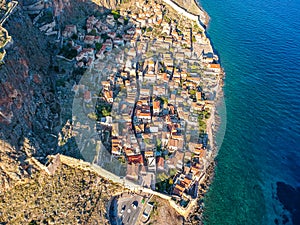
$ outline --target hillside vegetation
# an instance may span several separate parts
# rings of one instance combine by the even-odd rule
[[[27,164],[27,170],[29,167],[31,172],[30,176],[23,176],[18,172],[17,163],[10,165],[5,165],[6,163],[2,161],[0,170],[3,176],[13,174],[20,178],[10,182],[10,186],[5,191],[0,193],[0,224],[109,224],[107,212],[108,203],[111,196],[123,190],[120,186],[109,181],[99,176],[87,168],[83,170],[75,167],[72,167],[62,162],[56,157],[55,167],[48,166],[49,170],[43,170],[32,164]],[[49,174],[50,170],[53,175]]]

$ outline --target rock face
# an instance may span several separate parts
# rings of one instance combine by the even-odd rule
[[[86,12],[88,10],[90,15],[98,6],[99,6],[103,7],[107,9],[114,9],[120,2],[120,0],[76,0],[72,1],[68,0],[53,0],[54,14],[55,16],[59,16],[63,17],[62,22],[65,18],[67,20],[76,17],[76,15],[79,16]]]
[[[1,194],[10,189],[10,187],[16,183],[18,181],[19,181],[24,174],[24,172],[21,168],[19,159],[20,155],[19,156],[15,150],[14,150],[12,146],[5,142],[4,141],[0,141],[0,194]]]
[[[30,19],[22,10],[18,10],[9,20],[6,27],[9,31],[15,43],[7,50],[7,56],[5,60],[5,64],[0,67],[0,138],[5,140],[18,150],[22,145],[25,137],[28,137],[36,148],[41,150],[38,155],[44,156],[48,153],[50,149],[54,148],[53,139],[50,135],[58,125],[59,106],[55,97],[53,83],[53,75],[49,69],[51,62],[51,52],[49,48],[48,40],[42,37],[40,31],[34,27]]]
[[[61,85],[64,87],[58,87],[57,83],[63,76],[70,81],[76,82],[72,76],[72,70],[68,71],[63,75],[54,70],[55,61],[55,56],[58,50],[58,43],[55,36],[48,37],[37,28],[34,24],[34,18],[44,9],[52,12],[55,17],[56,26],[64,25],[75,21],[79,18],[84,18],[100,8],[115,8],[118,2],[117,0],[103,0],[94,2],[87,0],[56,0],[45,2],[34,0],[23,0],[17,7],[14,12],[6,22],[4,26],[8,31],[14,42],[7,49],[4,65],[0,65],[0,140],[7,144],[0,147],[0,149],[7,155],[13,154],[16,159],[16,163],[20,163],[20,157],[23,161],[32,156],[37,157],[42,161],[47,162],[46,157],[51,154],[55,154],[59,152],[77,157],[75,153],[65,149],[59,148],[57,138],[67,119],[71,119],[71,104],[64,106],[64,111],[68,111],[68,118],[62,115],[60,95],[64,94],[72,98],[70,85]],[[1,161],[8,160],[7,157],[2,157]],[[3,182],[4,186],[8,184],[10,180]]]
[[[111,9],[112,9],[116,8],[117,4],[121,2],[121,0],[94,0],[92,1],[98,5],[101,5],[106,8]]]
[[[56,62],[54,57],[58,50],[56,37],[46,37],[33,23],[33,18],[37,17],[24,11],[24,6],[30,4],[36,6],[36,1],[23,1],[4,25],[13,39],[13,44],[8,48],[4,64],[0,66],[0,224],[109,224],[107,218],[106,207],[111,196],[118,192],[122,191],[122,187],[103,178],[89,169],[76,168],[76,160],[73,167],[57,158],[46,167],[38,161],[47,162],[47,156],[63,151],[58,145],[58,135],[68,118],[61,113],[62,101],[59,95],[65,95],[72,100],[71,89],[70,85],[63,85],[58,88],[57,81],[63,77],[74,83],[71,71],[67,71],[63,74],[56,73],[54,66]],[[56,0],[48,4],[60,15],[58,24],[64,24],[72,21],[78,17],[85,17],[97,9],[96,3],[74,0],[71,4],[66,0]],[[104,1],[100,3],[107,7],[115,7],[116,1]],[[71,116],[72,104],[65,105],[65,111],[69,111]],[[72,151],[62,153],[75,156]]]
[[[171,0],[179,6],[183,8],[188,12],[201,17],[201,21],[206,27],[208,25],[209,21],[209,16],[202,8],[199,4],[197,0]]]
[[[0,66],[0,138],[15,147],[18,152],[21,148],[26,137],[28,138],[34,150],[30,153],[35,156],[44,158],[50,154],[54,154],[61,151],[57,145],[57,137],[66,120],[61,114],[61,103],[59,98],[57,92],[66,93],[71,92],[70,88],[67,90],[58,90],[57,83],[61,75],[56,73],[53,68],[55,61],[55,51],[58,47],[54,37],[47,37],[33,24],[34,18],[40,12],[40,8],[50,10],[56,18],[57,26],[64,25],[73,21],[91,14],[101,6],[105,8],[114,8],[118,4],[118,0],[97,0],[93,1],[85,0],[56,0],[50,1],[45,4],[39,1],[24,0],[17,8],[6,23],[5,27],[9,32],[13,39],[13,44],[8,48],[5,60],[5,64]],[[71,105],[65,109],[71,112]],[[72,80],[71,76],[66,78]],[[70,76],[72,71],[68,71]]]

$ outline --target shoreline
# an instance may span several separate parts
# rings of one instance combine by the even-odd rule
[[[196,16],[188,12],[183,8],[175,4],[172,0],[162,0],[164,4],[173,9],[172,13],[174,17],[178,15],[185,17],[184,19],[193,25],[198,24],[203,28],[198,30],[202,40],[197,43],[202,47],[199,51],[196,47],[193,50],[192,40],[191,43],[190,52],[198,53],[200,56],[196,59],[203,64],[200,68],[205,70],[209,73],[205,81],[209,83],[211,79],[210,76],[214,76],[212,80],[213,84],[212,86],[207,86],[210,94],[213,96],[211,101],[207,100],[203,100],[202,96],[199,101],[203,106],[207,104],[208,112],[211,111],[211,117],[202,121],[206,123],[206,130],[203,129],[204,133],[208,136],[208,146],[204,145],[204,155],[200,157],[202,166],[201,171],[199,166],[199,176],[197,179],[197,185],[195,191],[199,194],[193,199],[192,199],[190,204],[187,208],[183,208],[174,201],[171,201],[171,196],[148,188],[143,188],[142,186],[136,185],[130,182],[125,182],[126,179],[123,180],[107,171],[104,177],[108,177],[118,183],[127,184],[127,188],[132,188],[132,191],[142,191],[150,193],[169,200],[170,206],[174,209],[187,220],[196,214],[200,213],[200,218],[202,215],[203,207],[199,206],[199,202],[202,202],[205,194],[209,189],[209,187],[214,175],[215,161],[215,157],[217,154],[217,148],[215,142],[215,135],[216,131],[215,128],[217,115],[216,114],[216,107],[222,88],[223,71],[220,69],[220,65],[217,66],[218,70],[212,69],[208,70],[206,69],[209,64],[219,64],[219,58],[212,46],[211,41],[206,32],[206,28],[200,25],[208,22],[201,20],[201,16]],[[200,10],[207,15],[207,13],[197,4]],[[195,76],[200,77],[199,70]],[[206,59],[211,53],[210,60],[206,60]],[[205,141],[203,138],[203,143],[207,141],[207,137],[205,137]],[[200,55],[205,59],[201,60]],[[171,5],[166,2],[174,3]],[[201,49],[203,49],[203,53],[201,53]],[[179,8],[179,11],[175,10]]]
[[[205,170],[204,175],[199,182],[198,197],[190,203],[191,205],[184,209],[176,205],[175,202],[170,201],[171,206],[181,215],[188,221],[192,217],[197,214],[199,218],[203,218],[202,217],[202,213],[204,209],[203,199],[209,188],[214,176],[215,168],[216,163],[215,158],[217,155],[216,134],[220,125],[215,123],[218,118],[216,105],[217,107],[218,103],[223,95],[223,81],[225,73],[222,66],[220,72],[216,73],[217,79],[217,85],[214,87],[215,91],[215,96],[213,100],[211,117],[205,121],[206,125],[206,132],[208,136],[209,143],[208,148],[208,153],[205,158],[204,161]],[[213,47],[211,40],[206,32],[208,24],[210,18],[207,13],[200,5],[196,0],[194,0],[196,4],[200,11],[204,13],[207,20],[202,21],[200,15],[197,16],[189,12],[181,6],[172,0],[162,0],[165,4],[172,8],[175,12],[186,17],[188,19],[192,21],[196,22],[202,26],[203,30],[204,37],[202,37],[207,39],[207,43],[210,49],[215,57],[215,63],[220,64],[220,60],[216,50]],[[159,194],[156,191],[152,193]],[[197,21],[194,19],[197,18]],[[204,23],[205,27],[203,27]],[[201,219],[200,222],[203,220]]]
[[[205,22],[202,23],[206,26],[206,29],[209,24],[210,20],[209,14],[208,14],[197,0],[193,0],[196,5],[198,6],[199,10],[203,12],[206,18]]]
[[[155,191],[149,188],[144,188],[141,186],[133,184],[129,181],[127,188],[132,188],[132,191],[142,191],[156,195],[169,201],[171,207],[173,208],[188,221],[192,217],[197,214],[202,218],[203,206],[203,199],[209,188],[214,175],[215,163],[215,158],[217,154],[217,148],[215,143],[216,125],[216,106],[222,91],[223,69],[217,71],[213,70],[207,71],[215,76],[212,90],[214,96],[211,101],[202,100],[202,103],[208,104],[211,111],[211,117],[202,121],[206,123],[206,133],[209,137],[209,141],[206,152],[201,161],[203,164],[204,168],[201,172],[197,181],[198,182],[196,191],[198,192],[198,196],[191,200],[190,204],[185,208],[178,206],[176,202],[171,199],[171,195],[167,195],[161,192]],[[212,53],[211,60],[213,61],[201,61],[199,57],[198,62],[204,63],[202,69],[206,70],[206,64],[214,63],[219,64],[219,57],[212,45],[211,41],[202,25],[205,21],[200,21],[201,17],[193,15],[183,8],[177,5],[171,0],[161,0],[164,4],[173,9],[174,13],[185,17],[188,22],[196,23],[202,26],[202,36],[203,42],[199,43],[204,46],[203,50],[205,54]],[[116,176],[112,174],[108,174],[110,178],[112,178],[119,183],[123,183],[128,179],[121,180]],[[200,10],[207,15],[207,13],[198,5]],[[192,49],[193,52],[202,53],[196,49]],[[171,5],[166,2],[174,3]],[[175,10],[179,8],[179,11]]]
[[[203,200],[205,196],[209,190],[210,186],[213,181],[215,173],[215,168],[217,163],[215,159],[218,153],[218,147],[216,141],[216,135],[220,127],[221,120],[220,115],[217,114],[217,106],[220,102],[224,94],[223,90],[224,82],[225,75],[224,68],[221,67],[221,71],[219,74],[218,87],[216,91],[216,95],[214,100],[214,104],[212,110],[211,117],[206,121],[207,129],[207,133],[209,141],[209,150],[211,153],[207,161],[208,167],[207,165],[204,181],[199,185],[201,186],[198,190],[199,197],[197,199],[197,204],[195,208],[189,213],[188,218],[189,220],[194,217],[199,220],[200,224],[203,224],[203,214],[205,207]],[[208,14],[197,0],[193,0],[198,7],[200,11],[204,13],[205,17],[204,21],[201,20],[201,16],[199,14],[199,22],[205,25],[204,36],[209,40],[209,44],[214,54],[216,54],[218,58],[217,62],[221,64],[219,56],[215,48],[213,47],[211,39],[207,33],[207,28],[210,22],[210,18]],[[215,122],[218,121],[218,123]]]

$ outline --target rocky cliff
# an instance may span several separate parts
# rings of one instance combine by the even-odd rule
[[[13,39],[13,44],[7,49],[7,53],[5,59],[5,64],[0,67],[0,138],[15,147],[17,151],[21,150],[25,138],[28,138],[32,147],[31,154],[40,157],[45,157],[49,154],[54,154],[58,152],[57,143],[57,138],[58,134],[67,119],[62,117],[61,112],[61,106],[58,91],[62,92],[57,85],[58,81],[63,77],[70,81],[72,79],[71,72],[62,75],[53,69],[55,64],[55,53],[58,47],[54,37],[46,37],[37,27],[33,25],[32,15],[25,12],[24,5],[30,3],[25,1],[20,5],[4,26],[9,32]],[[72,5],[68,0],[58,1],[55,0],[51,6],[53,11],[58,13],[60,19],[60,23],[68,23],[79,17],[87,15],[97,9],[94,3],[82,1],[72,1]],[[109,6],[114,6],[115,2],[111,2]],[[71,111],[71,104],[67,110]],[[66,92],[71,92],[69,87]]]
[[[5,64],[0,67],[0,138],[6,141],[19,150],[23,144],[25,137],[30,139],[31,143],[38,152],[31,152],[44,157],[55,148],[53,137],[50,134],[55,132],[55,130],[58,126],[59,108],[55,94],[55,88],[53,85],[53,75],[50,70],[51,60],[51,53],[48,40],[42,36],[41,32],[37,28],[33,26],[32,22],[28,15],[23,12],[21,8],[18,9],[6,24],[6,28],[13,38],[13,45],[7,49],[7,54],[5,60]]]
[[[69,149],[67,145],[63,148],[58,146],[58,136],[66,122],[72,116],[72,93],[71,89],[76,80],[71,69],[63,72],[56,70],[57,62],[55,56],[60,47],[56,36],[46,36],[35,24],[34,18],[44,10],[50,12],[50,20],[56,21],[58,30],[61,24],[67,24],[86,17],[96,10],[116,7],[117,1],[99,1],[100,6],[91,1],[79,0],[72,1],[66,0],[56,0],[45,3],[41,1],[24,0],[20,3],[4,25],[13,40],[12,44],[6,49],[7,53],[3,65],[0,65],[0,182],[0,191],[8,190],[18,181],[31,176],[30,168],[34,168],[27,162],[34,157],[44,164],[47,160],[47,156],[60,153],[80,158],[80,154],[77,152],[76,145]],[[68,95],[68,101],[64,100]]]
[[[23,0],[6,23],[5,26],[13,40],[13,44],[8,48],[4,64],[0,66],[0,224],[10,222],[14,224],[37,224],[41,223],[50,224],[100,224],[106,224],[105,215],[105,206],[110,196],[114,194],[117,186],[110,183],[92,172],[83,170],[61,163],[53,171],[42,164],[47,162],[47,156],[59,153],[80,158],[76,147],[72,148],[58,146],[58,137],[67,120],[71,119],[72,95],[71,88],[78,78],[69,67],[63,72],[55,57],[59,49],[59,43],[56,36],[46,36],[35,24],[35,19],[45,8],[50,22],[55,21],[58,30],[64,25],[71,23],[92,14],[99,9],[106,10],[117,7],[119,0],[55,0],[51,1]]]

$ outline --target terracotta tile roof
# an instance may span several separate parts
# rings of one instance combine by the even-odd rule
[[[138,164],[144,165],[144,160],[142,155],[140,154],[138,155],[128,156],[128,161],[129,163]]]
[[[192,166],[191,168],[191,172],[195,175],[196,174],[200,171],[199,168],[195,167],[197,166]]]
[[[157,157],[156,161],[157,159],[157,166],[160,167],[164,167],[164,158],[162,157]]]
[[[185,188],[178,184],[176,184],[174,189],[173,190],[173,194],[177,195],[182,196],[183,192],[184,192]]]
[[[91,35],[86,35],[84,41],[86,42],[90,42],[94,41],[95,37]]]
[[[126,148],[124,151],[126,156],[128,156],[129,158],[129,156],[134,154],[134,152],[132,148]]]
[[[221,69],[220,64],[209,64],[209,66],[208,64],[209,68],[220,69],[220,67]]]
[[[185,177],[183,181],[181,182],[183,183],[185,187],[189,187],[192,181],[192,180],[186,177]]]
[[[146,113],[140,112],[138,111],[137,113],[137,117],[144,117],[151,118],[151,116],[150,112]]]
[[[144,155],[145,153],[145,157],[153,157],[154,153],[153,151],[145,151]]]
[[[160,102],[158,101],[154,101],[153,104],[153,109],[159,109],[160,107]]]

